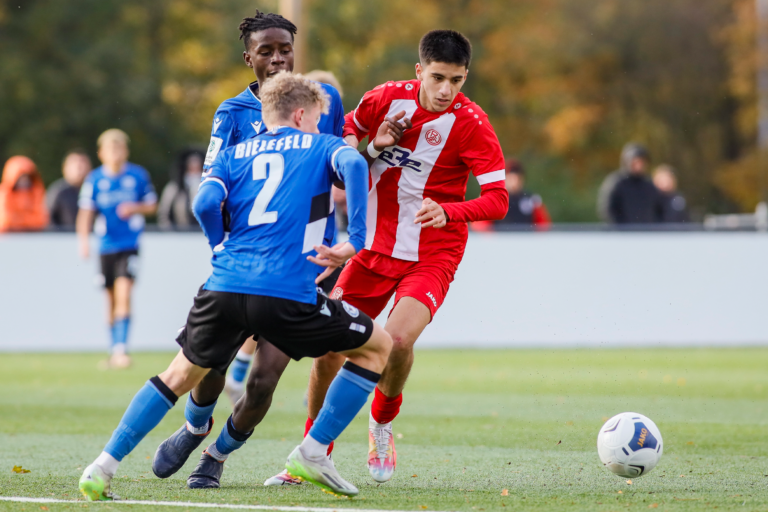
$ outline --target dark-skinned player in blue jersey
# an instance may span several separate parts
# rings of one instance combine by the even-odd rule
[[[326,454],[330,443],[338,437],[364,405],[377,384],[393,344],[390,336],[368,316],[343,301],[330,300],[315,284],[365,247],[368,180],[368,165],[362,156],[339,137],[318,133],[317,125],[321,112],[327,111],[328,98],[318,84],[283,71],[262,87],[262,101],[267,132],[221,152],[206,175],[192,207],[212,249],[212,274],[197,294],[186,323],[176,340],[182,348],[166,371],[148,380],[134,397],[101,455],[85,469],[78,486],[88,500],[112,500],[111,483],[121,460],[160,422],[182,394],[192,390],[210,370],[225,372],[244,340],[256,333],[262,334],[271,344],[291,358],[319,357],[329,352],[340,353],[348,359],[328,389],[325,404],[308,435],[289,455],[285,466],[291,476],[312,483],[335,495],[354,496],[359,490],[341,477]],[[349,216],[349,241],[330,247],[322,245],[333,183],[339,179],[346,185]],[[206,448],[203,456],[218,467],[254,433],[252,426],[234,410],[217,440]],[[225,237],[222,203],[231,216],[229,237]]]

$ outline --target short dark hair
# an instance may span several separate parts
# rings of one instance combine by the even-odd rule
[[[293,41],[294,37],[297,32],[297,27],[290,21],[278,14],[261,12],[257,9],[254,17],[247,17],[243,19],[239,27],[241,33],[240,38],[244,40],[246,50],[248,50],[250,45],[250,34],[256,32],[272,28],[277,28],[285,30],[289,32]]]
[[[90,155],[82,148],[77,147],[69,150],[66,152],[62,160],[62,165],[65,161],[66,163],[67,158],[73,155],[77,155],[82,156],[86,158],[90,161]]]
[[[421,40],[419,46],[419,55],[422,65],[427,65],[433,62],[441,62],[451,64],[462,65],[468,68],[471,60],[472,47],[470,41],[462,34],[453,30],[433,30],[424,35]]]

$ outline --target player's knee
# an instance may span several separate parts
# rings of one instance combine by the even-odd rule
[[[394,332],[395,333],[390,333],[391,335],[392,344],[391,353],[399,356],[409,354],[413,351],[415,340],[408,336],[402,333]]]
[[[344,363],[346,359],[343,355],[334,352],[330,352],[314,360],[314,364],[317,370],[322,373],[331,373],[335,375]]]

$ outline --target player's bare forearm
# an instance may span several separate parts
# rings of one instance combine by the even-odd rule
[[[80,257],[87,258],[89,255],[89,236],[92,228],[95,212],[91,210],[80,208],[76,218],[76,230],[78,241]]]

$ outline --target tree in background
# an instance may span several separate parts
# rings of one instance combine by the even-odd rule
[[[595,221],[594,205],[597,187],[604,176],[617,167],[620,148],[630,139],[647,144],[655,162],[667,162],[679,170],[680,187],[689,199],[694,217],[706,211],[751,210],[759,197],[755,157],[754,0],[647,0],[639,3],[622,0],[389,0],[383,3],[354,0],[305,0],[306,20],[298,29],[308,35],[309,68],[329,69],[338,76],[345,89],[346,109],[353,109],[364,91],[392,77],[413,78],[419,37],[432,28],[453,28],[464,32],[474,43],[475,55],[464,92],[488,112],[506,153],[518,156],[529,169],[530,185],[546,196],[555,221]],[[242,0],[69,0],[0,0],[0,158],[19,153],[35,158],[47,183],[56,178],[61,157],[70,146],[93,146],[96,136],[107,127],[118,126],[131,134],[136,161],[148,166],[161,187],[176,151],[192,143],[206,143],[215,106],[239,92],[253,76],[242,63],[237,27],[241,18],[258,9],[276,10],[277,1],[253,2]]]

